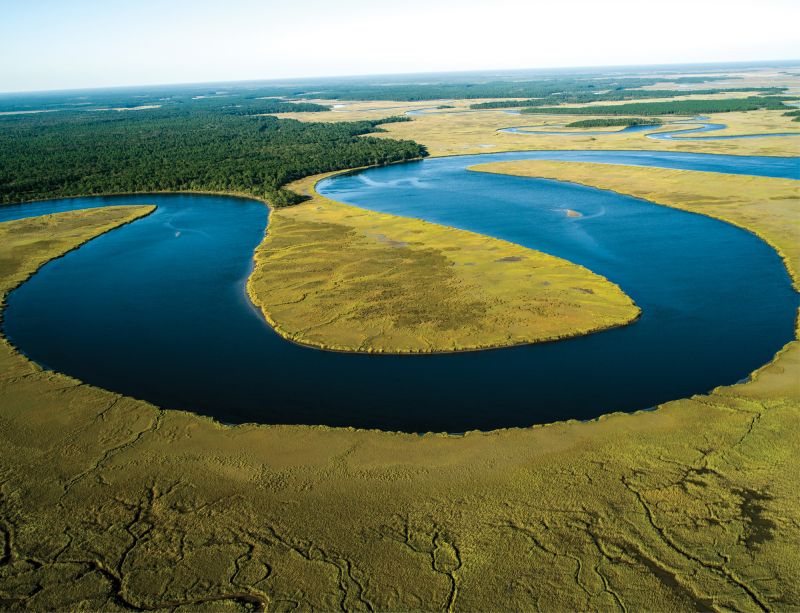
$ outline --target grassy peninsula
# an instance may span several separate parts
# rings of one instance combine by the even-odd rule
[[[623,325],[637,318],[640,311],[618,286],[582,267],[559,258],[496,239],[417,220],[368,211],[326,199],[313,191],[319,175],[287,186],[310,199],[298,206],[272,211],[268,234],[255,253],[255,268],[248,282],[248,292],[273,326],[285,338],[303,344],[331,350],[391,353],[421,353],[481,349],[565,338]]]

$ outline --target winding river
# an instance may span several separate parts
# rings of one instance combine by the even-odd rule
[[[243,291],[254,249],[262,238],[269,212],[253,200],[208,195],[166,194],[60,200],[2,207],[0,220],[110,204],[156,203],[154,214],[110,232],[49,263],[9,296],[3,331],[19,349],[41,364],[99,386],[173,408],[189,409],[228,422],[319,424],[411,431],[460,431],[536,424],[572,418],[589,419],[610,411],[642,409],[745,378],[792,338],[798,298],[777,253],[752,234],[719,221],[604,191],[561,182],[469,172],[466,167],[483,162],[524,159],[564,159],[691,169],[800,179],[798,159],[655,152],[537,151],[429,159],[331,178],[319,184],[320,193],[361,207],[420,218],[509,240],[578,262],[618,283],[643,308],[643,318],[630,326],[566,341],[482,352],[426,356],[373,356],[323,352],[294,345],[275,335]],[[582,213],[580,219],[564,215],[565,207]]]
[[[645,137],[656,140],[723,140],[774,137],[793,137],[800,136],[800,132],[765,133],[709,136],[689,136],[696,134],[723,130],[727,128],[727,124],[715,123],[707,123],[708,117],[697,117],[687,120],[674,121],[665,125],[679,126],[678,129],[659,131],[664,125],[635,125],[612,131],[590,130],[558,131],[536,130],[534,126],[524,126],[504,128],[497,131],[517,134],[538,135],[582,136],[593,135],[615,136],[639,132],[646,132]],[[693,128],[682,127],[687,124],[692,125],[700,124]]]

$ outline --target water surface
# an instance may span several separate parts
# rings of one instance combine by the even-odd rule
[[[159,207],[152,215],[106,234],[46,266],[9,296],[4,329],[13,342],[37,362],[95,385],[151,401],[163,407],[188,409],[230,422],[321,424],[413,431],[460,431],[535,424],[571,418],[588,419],[609,411],[640,409],[737,381],[768,360],[793,336],[797,298],[777,254],[755,236],[721,222],[600,190],[560,182],[466,172],[466,166],[483,162],[519,159],[568,159],[712,170],[742,174],[798,177],[797,159],[634,152],[516,152],[433,159],[365,171],[323,182],[323,194],[372,209],[418,217],[502,238],[578,262],[616,282],[644,309],[641,320],[630,326],[567,341],[473,353],[426,356],[373,356],[322,352],[288,343],[275,334],[243,292],[254,249],[263,236],[268,210],[259,202],[231,197],[165,194],[64,200],[2,207],[0,220],[96,205],[153,203]],[[582,213],[582,218],[566,217],[565,207]]]

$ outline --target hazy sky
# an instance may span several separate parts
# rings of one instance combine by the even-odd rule
[[[406,0],[387,2],[377,0],[0,0],[0,92],[123,85],[408,72],[785,59],[800,59],[800,0],[651,1],[645,0]]]

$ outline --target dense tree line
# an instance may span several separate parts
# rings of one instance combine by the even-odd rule
[[[800,109],[796,110],[787,112],[782,115],[786,116],[793,117],[793,121],[798,122],[800,122]]]
[[[663,82],[678,83],[694,83],[718,80],[726,77],[684,77],[676,78],[656,77],[650,78],[628,77],[575,77],[573,78],[554,78],[523,81],[509,80],[482,82],[464,82],[373,84],[354,85],[341,84],[315,90],[310,94],[296,92],[295,96],[302,97],[313,95],[314,98],[351,100],[373,100],[418,101],[445,99],[508,98],[539,98],[561,93],[572,94],[611,90],[619,90],[643,87]]]
[[[578,101],[597,92],[625,91],[665,82],[696,83],[735,78],[726,76],[704,77],[671,77],[667,75],[652,77],[611,76],[594,73],[588,74],[555,75],[525,80],[508,78],[486,81],[477,76],[450,75],[438,77],[443,80],[432,82],[427,78],[422,84],[414,77],[396,77],[392,83],[386,83],[384,78],[323,79],[292,82],[265,82],[151,86],[20,94],[0,94],[0,112],[39,111],[92,111],[158,105],[164,109],[194,111],[227,109],[230,113],[311,112],[328,109],[323,106],[304,106],[287,109],[280,105],[296,102],[303,104],[309,99],[396,100],[401,101],[490,98],[520,98],[533,99],[559,95],[563,101]]]
[[[579,107],[540,107],[522,108],[521,113],[544,114],[601,115],[642,115],[646,116],[659,115],[690,115],[704,113],[715,113],[760,110],[758,109],[779,110],[790,108],[778,97],[748,97],[748,98],[713,100],[689,100],[662,102],[631,103],[616,105],[603,105]]]
[[[47,198],[93,194],[182,190],[236,192],[266,199],[278,207],[299,202],[300,196],[281,188],[288,182],[311,174],[366,165],[378,165],[427,156],[425,148],[411,141],[383,139],[363,135],[378,131],[381,121],[310,123],[267,116],[257,117],[215,112],[184,113],[167,110],[118,113],[57,113],[0,117],[0,202],[5,203]]]
[[[180,89],[172,90],[168,93],[158,90],[156,94],[142,88],[133,92],[112,90],[106,91],[73,93],[67,92],[58,92],[39,94],[0,94],[0,112],[56,111],[67,112],[114,112],[123,109],[136,109],[140,107],[158,107],[163,110],[184,113],[208,111],[227,112],[233,114],[279,113],[290,112],[318,112],[330,110],[330,106],[317,104],[301,100],[286,100],[278,96],[267,96],[265,91],[263,96],[255,93],[219,94],[214,93],[193,95],[193,91],[185,92]]]
[[[584,120],[577,121],[566,124],[566,127],[588,128],[597,127],[610,127],[619,126],[626,127],[644,125],[650,125],[657,126],[662,125],[662,121],[655,119],[650,119],[630,117],[626,118],[607,118]]]
[[[391,123],[395,123],[408,122],[412,121],[412,118],[406,115],[397,115],[384,118],[379,121],[378,125],[383,125]]]
[[[275,82],[267,84],[224,84],[214,88],[194,86],[184,86],[176,92],[173,87],[146,92],[150,99],[170,103],[179,101],[184,103],[200,99],[213,102],[224,98],[233,99],[238,97],[261,98],[271,96],[283,99],[287,102],[306,99],[386,100],[407,101],[421,101],[447,98],[464,99],[487,97],[525,97],[534,98],[557,93],[607,91],[632,89],[666,82],[687,84],[737,79],[730,76],[674,77],[667,76],[645,77],[610,76],[593,74],[563,76],[556,75],[527,80],[510,78],[487,81],[475,76],[446,75],[443,80],[431,82],[428,76],[423,83],[410,76],[397,76],[395,82],[387,83],[385,78],[370,77],[300,82],[288,84]],[[143,99],[140,91],[134,91],[138,100]],[[95,100],[96,94],[92,93],[90,98]]]
[[[332,110],[330,106],[306,102],[287,102],[275,99],[258,99],[256,100],[246,100],[236,103],[225,105],[220,108],[220,111],[228,114],[243,115],[282,113],[320,112]]]
[[[783,93],[787,88],[735,88],[692,90],[617,90],[593,93],[577,92],[562,92],[553,94],[543,98],[520,100],[501,100],[472,104],[469,108],[478,110],[487,109],[525,107],[548,106],[558,104],[577,104],[604,101],[616,101],[661,98],[672,98],[677,96],[696,95],[706,95],[727,92],[757,92],[762,95],[773,95]]]

